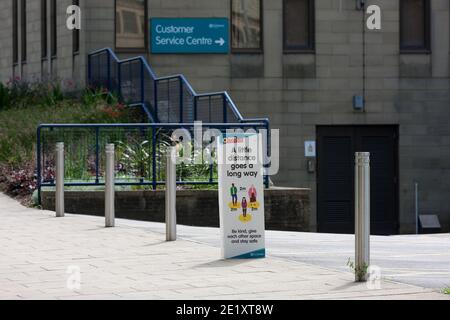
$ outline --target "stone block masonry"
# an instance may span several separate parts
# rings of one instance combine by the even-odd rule
[[[279,188],[265,190],[265,207],[266,229],[273,230],[298,231],[309,231],[310,202],[308,189]],[[216,190],[178,190],[177,195],[177,223],[184,225],[212,227],[219,227],[219,217],[218,196]],[[165,191],[117,191],[116,196],[116,217],[121,218],[148,221],[164,222],[165,196]],[[98,191],[65,191],[65,205],[67,213],[83,214],[104,216],[104,192]],[[42,205],[45,210],[55,210],[55,197],[53,191],[42,191]]]

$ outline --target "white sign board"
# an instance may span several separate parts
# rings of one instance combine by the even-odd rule
[[[305,141],[305,157],[316,157],[316,142],[314,141]]]
[[[265,258],[265,238],[264,205],[263,171],[262,160],[262,140],[259,134],[236,134],[223,135],[218,144],[218,164],[220,223],[222,242],[222,254],[224,259],[235,258]]]

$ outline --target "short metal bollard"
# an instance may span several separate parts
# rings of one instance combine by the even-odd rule
[[[115,149],[114,144],[106,144],[106,161],[105,184],[105,227],[115,227],[115,178],[114,174],[115,170]]]
[[[165,212],[166,230],[166,241],[175,241],[177,236],[176,233],[176,147],[169,147],[167,151],[166,186]]]
[[[366,152],[357,152],[355,155],[355,281],[367,281],[368,276],[367,272],[370,262],[370,153]]]
[[[56,163],[55,178],[56,182],[55,201],[55,205],[56,217],[64,217],[65,210],[64,199],[64,143],[60,142],[56,144]]]

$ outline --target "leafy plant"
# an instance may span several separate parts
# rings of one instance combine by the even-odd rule
[[[355,274],[358,281],[364,281],[366,277],[368,270],[368,265],[364,263],[363,265],[359,267],[349,258],[348,257],[347,266],[351,268],[354,273]]]
[[[446,287],[448,288],[444,288],[442,292],[445,294],[450,295],[450,287]]]
[[[179,181],[195,181],[202,180],[204,181],[210,179],[211,169],[212,166],[213,178],[217,176],[215,173],[216,165],[209,162],[216,157],[214,153],[207,149],[196,150],[193,146],[192,141],[187,144],[187,149],[191,149],[191,159],[200,159],[202,163],[195,163],[194,161],[184,162],[177,166],[177,174]],[[178,144],[178,156],[183,157],[186,150],[184,150],[183,144]]]
[[[153,146],[150,140],[146,140],[142,141],[135,137],[130,137],[125,141],[116,141],[116,149],[119,165],[119,173],[120,173],[126,176],[132,176],[141,179],[151,178],[151,172],[153,157]],[[171,145],[171,141],[164,134],[160,134],[155,152],[156,158],[156,166],[159,168],[165,167],[166,156],[167,147]]]
[[[92,106],[101,103],[105,103],[107,99],[108,95],[108,91],[106,89],[100,88],[88,88],[83,91],[83,93],[81,97],[81,102],[86,105],[88,106]]]
[[[45,105],[54,105],[59,102],[63,100],[65,98],[60,84],[57,82],[53,83],[49,83],[47,89],[48,90],[42,90],[43,94],[41,97]]]
[[[88,88],[83,91],[81,98],[81,102],[88,106],[92,106],[98,104],[105,104],[112,105],[119,104],[120,100],[118,94],[109,92],[106,88],[100,88]]]
[[[149,166],[151,159],[152,151],[152,147],[147,139],[139,143],[134,143],[132,144],[119,141],[117,143],[117,151],[119,159],[119,163],[120,171],[124,174],[131,174],[136,177],[143,179],[150,176],[150,170]]]

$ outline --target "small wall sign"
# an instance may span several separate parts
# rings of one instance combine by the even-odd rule
[[[305,157],[316,157],[316,142],[314,141],[305,141]]]

